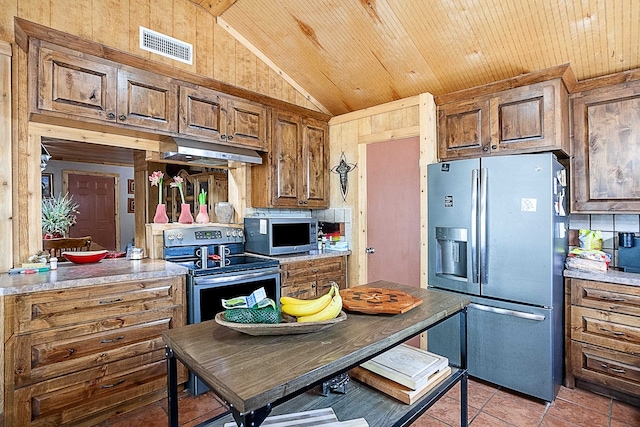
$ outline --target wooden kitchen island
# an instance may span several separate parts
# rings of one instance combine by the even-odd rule
[[[422,299],[423,303],[403,314],[393,315],[368,315],[349,312],[346,320],[322,331],[306,334],[278,336],[250,336],[219,325],[213,320],[162,332],[167,354],[169,393],[169,427],[178,427],[176,359],[180,360],[213,390],[230,407],[230,413],[220,415],[210,426],[221,426],[235,419],[239,426],[260,425],[266,416],[332,407],[340,421],[364,417],[371,426],[385,427],[409,425],[440,397],[459,381],[461,382],[461,425],[467,426],[466,314],[466,308],[470,301],[460,294],[410,287],[380,280],[368,286],[401,290]],[[430,393],[411,405],[406,405],[355,381],[348,382],[346,394],[332,393],[325,397],[316,391],[314,387],[407,340],[460,312],[462,366],[452,369],[451,375]]]

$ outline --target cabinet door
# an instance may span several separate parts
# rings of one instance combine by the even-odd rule
[[[178,131],[178,83],[171,78],[148,72],[127,67],[118,70],[117,122],[121,123],[143,127],[155,130],[172,131]]]
[[[227,104],[227,115],[228,125],[226,138],[227,142],[263,150],[267,150],[267,114],[266,109],[263,105],[235,98],[229,98]]]
[[[193,88],[180,86],[179,133],[190,135],[216,140],[220,140],[222,135],[226,135],[226,100],[221,93],[205,88]]]
[[[76,116],[111,121],[115,121],[116,99],[117,69],[94,58],[79,52],[53,50],[46,47],[46,42],[39,48],[38,93],[37,105],[39,109]]]
[[[325,123],[310,119],[304,119],[302,127],[302,150],[301,161],[305,164],[300,173],[300,185],[302,189],[302,198],[298,203],[310,208],[328,207],[329,201],[328,191],[329,187],[328,127]]]
[[[302,189],[300,185],[299,175],[303,166],[300,160],[302,155],[301,148],[301,123],[298,115],[282,111],[274,111],[272,115],[272,142],[271,146],[272,170],[271,176],[272,202],[273,207],[297,207],[302,194]]]
[[[509,154],[516,153],[543,151],[556,147],[556,129],[554,117],[561,110],[554,108],[557,88],[553,82],[545,82],[500,92],[490,99],[491,139],[490,151],[494,153],[500,151],[505,155],[504,151],[509,150]]]
[[[573,157],[571,174],[573,182],[571,212],[600,212],[623,211],[640,212],[640,169],[635,164],[640,156],[640,123],[637,118],[640,107],[640,81],[632,81],[626,83],[581,93],[573,101],[573,131],[572,149]]]
[[[490,139],[489,100],[474,100],[470,101],[455,102],[438,107],[438,124],[439,156],[440,160],[479,156],[490,151]]]

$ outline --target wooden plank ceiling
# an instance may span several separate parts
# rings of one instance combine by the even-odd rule
[[[191,0],[219,18],[218,22],[240,36],[253,51],[266,57],[335,116],[424,92],[441,95],[570,62],[578,81],[640,67],[640,0],[358,0]]]

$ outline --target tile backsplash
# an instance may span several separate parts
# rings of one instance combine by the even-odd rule
[[[603,237],[603,251],[612,255],[612,266],[618,266],[618,259],[617,255],[618,245],[618,232],[629,232],[640,233],[640,215],[624,214],[570,214],[569,219],[569,244],[570,248],[579,247],[578,230],[582,229],[601,230]]]

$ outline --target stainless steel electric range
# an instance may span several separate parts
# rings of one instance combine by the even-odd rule
[[[184,266],[189,269],[187,276],[187,302],[188,324],[197,323],[213,319],[218,312],[223,311],[221,300],[250,294],[260,287],[264,287],[268,296],[278,302],[280,297],[280,275],[279,260],[271,258],[244,253],[244,233],[242,228],[208,225],[164,230],[163,235],[164,259]],[[201,394],[209,389],[191,373],[188,387],[193,394]]]

